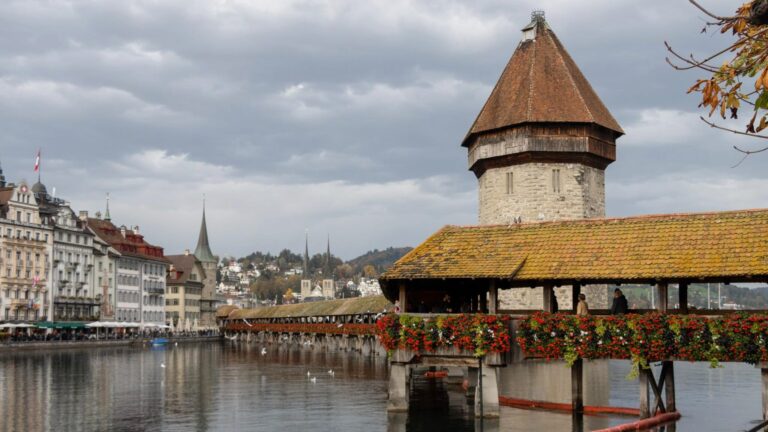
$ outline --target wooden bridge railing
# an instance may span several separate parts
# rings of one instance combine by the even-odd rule
[[[235,331],[258,332],[262,331],[284,333],[306,333],[367,336],[375,334],[375,324],[366,324],[350,323],[344,324],[322,323],[291,323],[287,324],[269,323],[255,323],[239,320],[236,322],[231,322],[224,325],[223,329],[226,331]]]

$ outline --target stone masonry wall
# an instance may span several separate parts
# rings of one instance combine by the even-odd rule
[[[579,164],[531,163],[489,169],[479,178],[479,224],[513,224],[516,217],[520,217],[523,223],[529,222],[590,218],[605,216],[605,179],[603,170]],[[543,305],[543,288],[538,287],[500,290],[499,295],[499,309],[541,309]],[[608,308],[608,294],[606,285],[582,286],[582,291],[586,296],[591,309]],[[555,288],[559,308],[563,310],[572,308],[571,286]],[[555,192],[553,181],[553,169],[560,169],[560,183],[559,192]],[[507,191],[507,172],[513,172],[512,194]]]
[[[479,224],[506,224],[513,223],[516,217],[521,217],[523,222],[529,222],[588,218],[605,216],[604,171],[579,164],[531,163],[498,168],[489,169],[479,178]],[[554,192],[553,169],[560,169],[560,192]],[[507,172],[513,172],[513,192],[507,193]]]
[[[523,288],[505,289],[499,291],[499,309],[503,310],[538,309],[543,309],[543,288],[539,287],[533,288]],[[581,287],[581,292],[585,294],[587,303],[590,309],[606,309],[610,307],[608,288],[606,285],[587,285]],[[568,310],[572,309],[573,300],[571,294],[571,287],[569,286],[555,288],[555,293],[558,303],[559,310]]]

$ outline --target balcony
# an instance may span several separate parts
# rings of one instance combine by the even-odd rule
[[[12,299],[11,302],[11,307],[14,309],[21,309],[19,308],[28,309],[32,309],[33,303],[28,299]]]
[[[68,296],[54,296],[54,304],[63,304],[86,305],[99,305],[100,301],[95,298],[80,297]]]
[[[144,289],[146,293],[153,294],[162,295],[165,293],[164,288],[156,287],[152,287],[150,288],[146,288]]]

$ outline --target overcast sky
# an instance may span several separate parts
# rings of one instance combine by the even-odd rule
[[[727,46],[728,37],[698,34],[705,21],[686,0],[417,1],[387,0],[309,1],[189,0],[58,1],[5,0],[0,3],[0,162],[8,179],[34,181],[33,162],[38,147],[43,151],[42,181],[76,209],[103,210],[105,193],[112,193],[112,219],[118,224],[139,225],[149,241],[174,254],[196,245],[203,193],[207,195],[209,229],[214,253],[242,255],[254,250],[302,249],[305,228],[310,230],[310,252],[322,251],[329,233],[334,253],[348,259],[370,249],[417,244],[444,224],[475,224],[477,217],[477,181],[466,165],[466,150],[459,145],[517,44],[533,9],[543,8],[551,26],[627,134],[618,141],[618,160],[607,169],[607,211],[609,216],[767,207],[768,186],[767,156],[755,156],[733,170],[739,157],[731,145],[755,146],[753,141],[709,129],[698,120],[697,99],[684,92],[699,74],[676,72],[665,64],[664,39],[684,52],[703,53]],[[727,15],[739,2],[703,2]]]

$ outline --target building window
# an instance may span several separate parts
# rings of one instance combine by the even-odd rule
[[[507,172],[506,175],[506,193],[509,195],[513,194],[514,190],[514,179],[513,172]]]
[[[559,193],[561,192],[561,188],[560,169],[553,169],[552,172],[552,191],[555,193]]]

